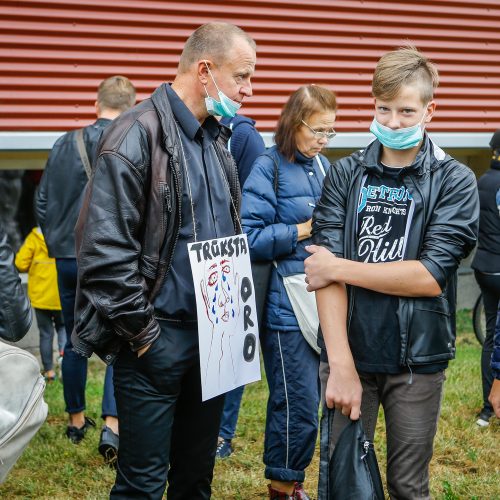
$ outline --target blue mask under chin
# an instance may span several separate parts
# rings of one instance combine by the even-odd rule
[[[218,92],[219,101],[210,96],[205,85],[205,91],[207,95],[205,99],[205,103],[208,114],[214,116],[218,116],[230,118],[234,117],[241,106],[241,104],[236,102],[232,100],[223,93],[218,87],[208,66],[205,61],[207,69]]]
[[[421,142],[423,138],[423,130],[420,122],[413,126],[394,130],[381,124],[374,118],[370,127],[370,130],[383,145],[391,149],[402,150],[413,148]]]

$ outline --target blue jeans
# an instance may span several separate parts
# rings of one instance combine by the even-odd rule
[[[53,369],[53,344],[54,330],[57,332],[59,353],[63,351],[66,341],[66,333],[61,312],[58,310],[51,310],[35,308],[35,311],[40,338],[40,353],[44,371],[48,371]]]
[[[313,458],[318,428],[318,416],[320,391],[319,374],[319,356],[309,345],[300,331],[281,332],[265,329],[261,335],[261,344],[269,390],[269,397],[267,407],[264,448],[265,478],[274,480],[304,482],[305,470]]]
[[[230,440],[234,438],[236,429],[241,402],[245,386],[240,386],[225,394],[225,400],[220,429],[219,436],[225,439]]]
[[[74,326],[74,314],[77,280],[77,266],[76,259],[62,259],[56,258],[56,264],[58,276],[58,284],[62,310],[67,336],[62,365],[63,391],[66,408],[66,412],[72,414],[84,411],[86,406],[85,393],[88,359],[74,352],[72,344],[71,337]],[[112,380],[113,368],[107,367],[103,395],[102,411],[104,416],[117,416]]]

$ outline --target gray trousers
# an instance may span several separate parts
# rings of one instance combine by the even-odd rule
[[[373,442],[380,403],[384,410],[387,438],[387,488],[391,499],[429,499],[429,465],[433,452],[433,444],[440,412],[445,373],[442,371],[434,374],[413,374],[411,384],[409,374],[359,374],[363,390],[361,409],[364,430],[369,440]],[[336,411],[329,427],[324,399],[329,372],[328,363],[321,361],[320,366],[320,374],[323,412],[321,422],[320,477],[318,491],[318,500],[327,500],[325,495],[328,472],[328,462],[340,433],[348,422],[348,417],[343,416],[340,411]]]

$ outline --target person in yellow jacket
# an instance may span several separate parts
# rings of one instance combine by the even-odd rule
[[[54,327],[57,332],[59,352],[62,356],[66,341],[66,337],[57,282],[57,275],[55,259],[48,256],[48,252],[44,237],[39,227],[35,227],[27,237],[16,256],[15,264],[20,272],[28,272],[28,295],[35,312],[40,335],[40,351],[44,373],[47,380],[52,382],[56,377],[53,362],[53,345]]]

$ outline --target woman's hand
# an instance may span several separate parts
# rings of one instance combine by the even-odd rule
[[[303,240],[311,237],[312,229],[312,218],[309,219],[309,220],[303,223],[299,224],[296,225],[298,233],[298,241],[302,241]]]

